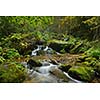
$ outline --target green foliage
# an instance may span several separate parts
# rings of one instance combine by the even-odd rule
[[[4,59],[9,59],[16,58],[20,57],[20,55],[16,49],[12,48],[13,49],[9,48],[11,49],[7,48],[3,48],[3,50],[0,56],[2,56],[1,59],[2,62]]]
[[[1,36],[8,35],[12,33],[22,33],[35,32],[39,31],[44,33],[49,32],[60,33],[58,34],[54,34],[59,36],[58,37],[62,34],[61,33],[65,34],[69,34],[80,37],[80,38],[84,38],[95,39],[100,38],[99,29],[100,31],[100,17],[98,16],[55,16],[57,17],[51,16],[1,16],[0,19],[0,34]]]
[[[86,52],[90,47],[91,49],[91,45],[90,42],[89,42],[86,40],[79,40],[81,39],[77,40],[76,38],[77,41],[74,46],[74,48],[69,52],[72,53],[82,53]]]
[[[92,81],[95,75],[95,73],[93,69],[94,68],[88,67],[83,67],[73,68],[74,67],[70,68],[68,72],[70,76],[73,76],[71,77],[75,78],[79,80],[88,82]]]
[[[100,17],[98,16],[56,16],[58,17],[54,17],[54,23],[51,27],[51,29],[52,31],[60,34],[61,33],[75,35],[73,36],[79,37],[83,39],[88,38],[86,39],[93,40],[91,39],[96,39],[100,38],[100,33],[99,35],[100,31],[99,33],[100,29]]]
[[[2,38],[1,41],[1,45],[4,49],[5,47],[8,48],[13,48],[17,50],[19,50],[17,51],[21,54],[25,54],[28,50],[30,50],[34,48],[34,44],[35,40],[33,34],[34,33],[21,34],[23,33],[15,33],[17,34],[12,34],[5,38]]]
[[[87,51],[86,52],[87,55],[97,58],[98,60],[100,56],[100,49],[98,48],[91,48]]]
[[[4,52],[7,54],[3,55],[3,56],[8,59],[15,58],[21,57],[20,56],[20,55],[17,50],[13,49],[8,49]]]
[[[5,60],[1,55],[0,58],[0,63],[3,63]]]
[[[22,82],[24,81],[26,76],[26,72],[24,68],[21,64],[14,62],[9,62],[5,64],[1,64],[0,67],[0,82],[3,83],[16,83],[19,82],[17,83]]]
[[[91,70],[96,68],[95,67],[96,63],[98,63],[100,59],[100,50],[99,48],[100,44],[99,40],[100,36],[100,17],[98,16],[3,16],[1,17],[0,18],[0,64],[0,82],[22,82],[23,79],[24,81],[25,76],[24,71],[25,71],[22,65],[19,64],[14,61],[11,60],[16,59],[17,59],[23,55],[23,56],[30,55],[30,54],[34,48],[35,49],[37,44],[49,45],[49,47],[50,47],[56,51],[62,53],[70,53],[75,54],[84,53],[85,55],[84,57],[79,59],[82,66],[81,68],[74,69],[72,70],[73,78],[75,74],[79,79],[86,81],[90,81],[91,80],[93,75],[94,75],[94,71],[92,74]],[[61,69],[67,72],[71,66],[63,65],[62,65]],[[39,51],[38,54],[45,54],[45,52]],[[88,40],[94,40],[98,39],[98,42],[95,41],[91,42]],[[6,62],[9,61],[9,63],[5,64],[4,63]],[[100,68],[95,70],[100,70]],[[93,68],[89,68],[87,67],[92,67]]]
[[[0,56],[1,56],[3,51],[2,47],[0,47]]]
[[[1,35],[0,33],[1,36],[8,35],[12,33],[24,33],[36,31],[42,31],[46,30],[47,26],[53,23],[53,17],[49,16],[4,16],[0,17],[0,31]]]

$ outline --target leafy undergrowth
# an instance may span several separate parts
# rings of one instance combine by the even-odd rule
[[[74,38],[73,36],[69,36],[67,35],[64,40],[57,40],[55,39],[51,40],[47,43],[50,45],[48,46],[52,48],[58,52],[62,53],[66,53],[77,54],[86,52],[88,49],[92,47],[90,43],[86,40],[81,40],[78,38]]]
[[[19,63],[15,62],[7,62],[5,63],[0,64],[0,82],[3,83],[19,83],[24,81],[26,77],[27,73],[26,75],[26,71],[24,67],[22,67],[24,66]]]
[[[100,53],[100,49],[93,45],[90,44],[92,43],[86,40],[80,40],[79,38],[75,38],[72,36],[70,36],[66,35],[65,39],[58,40],[56,39],[50,39],[48,34],[47,38],[49,39],[44,39],[45,37],[42,33],[38,32],[33,32],[31,33],[25,33],[27,34],[17,33],[11,34],[7,37],[6,38],[2,38],[0,44],[0,82],[23,82],[25,79],[27,75],[25,68],[19,63],[17,63],[22,61],[18,61],[19,59],[24,58],[30,58],[30,55],[33,49],[35,49],[37,44],[43,45],[47,45],[56,51],[61,53],[61,55],[51,55],[51,57],[50,58],[42,55],[38,57],[38,56],[34,58],[33,56],[33,58],[38,60],[40,59],[44,60],[43,59],[44,56],[45,60],[49,59],[48,60],[52,58],[56,60],[57,62],[62,64],[62,66],[60,66],[60,69],[67,72],[74,66],[78,65],[83,67],[78,69],[74,69],[71,73],[71,74],[78,72],[78,74],[74,74],[74,77],[77,77],[77,75],[81,78],[78,78],[78,79],[89,82],[92,80],[92,77],[90,78],[91,74],[91,71],[87,71],[87,70],[89,66],[89,70],[92,69],[95,73],[95,71],[99,73],[100,66],[99,68],[97,65],[99,63]],[[91,79],[89,80],[88,80],[89,78]],[[95,77],[94,73],[93,74]],[[73,78],[73,75],[72,76]]]

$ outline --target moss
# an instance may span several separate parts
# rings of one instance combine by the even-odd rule
[[[90,66],[91,64],[87,61],[83,62],[82,61],[81,65],[86,66]]]
[[[58,52],[59,52],[65,48],[65,47],[68,43],[64,41],[58,40],[52,40],[50,41],[49,42],[49,47],[50,47]]]
[[[68,72],[69,75],[74,78],[79,80],[87,82],[91,82],[93,79],[95,75],[95,73],[93,69],[94,68],[88,67],[80,67],[76,68],[70,68]]]
[[[33,59],[29,59],[27,63],[30,70],[31,69],[35,67],[39,67],[42,66],[42,63],[38,60]]]
[[[71,40],[67,41],[57,40],[53,40],[49,41],[49,47],[50,47],[56,51],[59,52],[63,53],[68,52],[68,54],[73,47],[74,47],[75,43],[75,41]]]
[[[100,55],[100,49],[99,48],[95,48],[93,47],[91,48],[87,51],[85,53],[90,56],[92,57],[96,57],[94,58],[99,59]]]
[[[26,77],[26,73],[25,69],[21,64],[14,62],[9,62],[5,64],[1,64],[0,67],[0,82],[3,83],[16,83],[23,82],[24,81]]]
[[[84,54],[83,53],[80,57],[79,55],[77,62],[84,62],[87,57],[88,59],[88,56]]]
[[[81,66],[81,64],[86,66],[90,66],[94,67],[96,64],[97,62],[98,64],[98,60],[95,58],[91,56],[85,55],[83,55],[79,57],[77,61],[78,62],[80,63]]]
[[[0,63],[3,63],[5,60],[1,55],[0,58]]]

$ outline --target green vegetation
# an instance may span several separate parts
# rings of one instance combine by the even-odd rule
[[[70,68],[68,72],[70,76],[71,76],[79,80],[88,82],[92,81],[95,75],[94,70],[90,67],[80,67],[78,68]]]
[[[62,71],[69,72],[70,75],[75,78],[84,81],[89,82],[95,77],[94,72],[96,72],[100,74],[100,47],[100,41],[99,43],[100,37],[100,17],[98,16],[55,16],[57,17],[51,16],[1,16],[0,19],[0,82],[23,82],[27,75],[25,67],[23,67],[20,63],[25,60],[26,57],[31,58],[31,54],[32,50],[36,49],[38,44],[41,44],[45,46],[47,45],[52,48],[54,52],[58,52],[62,54],[66,54],[64,53],[75,55],[80,55],[80,57],[78,58],[75,66],[71,66],[66,63],[61,65],[60,68]],[[45,53],[41,51],[38,53],[45,55]],[[74,68],[77,64],[78,68]]]
[[[7,62],[9,63],[6,62],[5,64],[1,64],[0,67],[0,82],[7,83],[7,82],[10,83],[14,83],[12,82],[18,83],[23,82],[24,79],[25,81],[26,73],[26,72],[23,66],[23,65],[20,64],[16,62]]]

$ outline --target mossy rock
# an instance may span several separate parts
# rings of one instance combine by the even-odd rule
[[[65,72],[69,72],[68,71],[72,66],[68,64],[61,64],[59,68],[61,70]]]
[[[42,66],[42,64],[39,60],[29,59],[27,63],[29,69],[33,69],[34,67],[38,67]]]
[[[59,52],[65,48],[66,46],[67,44],[68,46],[68,43],[64,41],[58,40],[53,40],[49,41],[49,47],[58,52]]]
[[[68,72],[69,75],[74,78],[78,80],[80,80],[86,82],[90,82],[94,79],[95,75],[95,70],[94,72],[93,68],[89,67],[79,67],[77,68],[70,68]]]
[[[74,48],[75,44],[68,42],[64,49],[66,51],[64,52],[70,53],[70,50]]]
[[[24,66],[20,64],[15,62],[9,62],[5,64],[1,64],[0,67],[0,82],[3,83],[19,83],[24,81],[26,77],[27,73],[26,75],[26,71],[24,67],[22,67]]]

